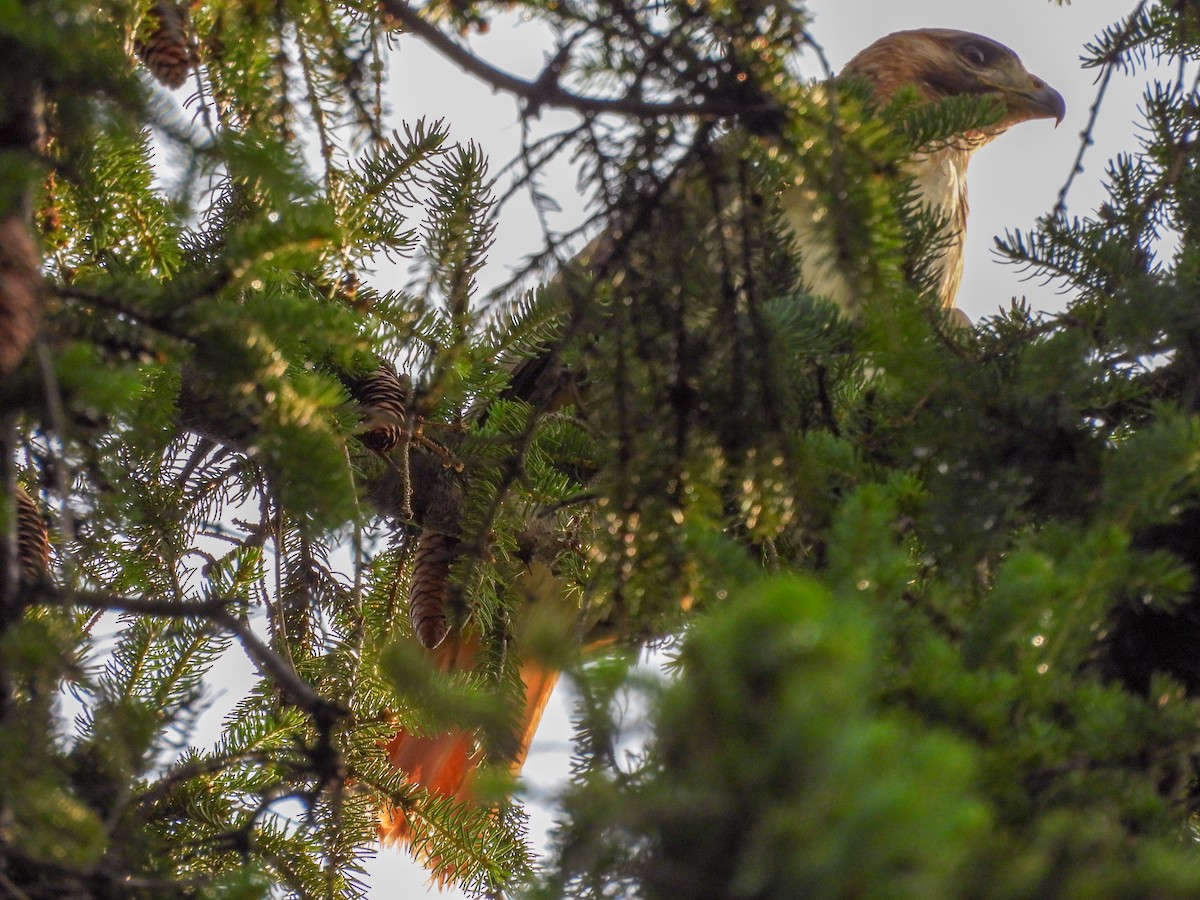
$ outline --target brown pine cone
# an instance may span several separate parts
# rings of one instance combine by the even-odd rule
[[[359,440],[369,449],[382,454],[392,451],[403,442],[409,392],[409,386],[389,363],[382,363],[374,372],[360,380],[351,387],[351,394],[360,404],[365,429]]]
[[[37,584],[45,577],[49,570],[50,560],[50,543],[46,523],[35,501],[22,487],[18,486],[15,501],[15,508],[17,523],[17,551],[21,583],[26,586]]]
[[[161,83],[173,90],[183,85],[194,60],[186,29],[186,12],[183,7],[169,0],[158,0],[149,11],[145,40],[135,40],[135,50],[152,75]]]
[[[432,649],[441,644],[448,633],[447,607],[450,569],[459,540],[442,533],[425,529],[418,539],[409,594],[409,606],[414,632],[425,647]]]

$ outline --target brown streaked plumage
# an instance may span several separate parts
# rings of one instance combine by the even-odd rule
[[[1048,117],[1060,122],[1066,112],[1062,95],[1026,70],[1013,50],[978,34],[948,29],[923,29],[887,34],[856,55],[845,67],[844,73],[864,78],[871,84],[877,103],[884,106],[901,88],[912,87],[921,99],[932,103],[949,97],[966,95],[987,96],[1001,101],[1005,111],[1001,119],[986,130],[972,131],[929,151],[916,153],[906,167],[923,202],[945,222],[945,250],[938,266],[935,292],[943,308],[953,309],[961,280],[963,247],[968,209],[966,172],[972,153],[1018,123]],[[859,304],[840,266],[829,236],[822,230],[823,210],[814,193],[801,186],[787,190],[782,199],[788,223],[796,236],[806,287],[814,294],[826,296],[850,310]]]
[[[852,58],[844,72],[860,75],[870,81],[878,101],[885,104],[901,88],[912,86],[923,100],[934,102],[951,96],[974,95],[991,95],[1003,102],[1007,112],[989,133],[993,138],[1017,123],[1039,118],[1054,118],[1060,122],[1065,114],[1065,104],[1061,95],[1042,80],[1027,71],[1016,54],[1006,46],[978,34],[948,29],[921,29],[893,33],[878,40]]]
[[[911,85],[922,99],[933,102],[945,97],[967,94],[993,95],[1005,105],[1005,116],[985,132],[974,132],[933,151],[915,154],[907,169],[926,203],[946,218],[949,239],[937,291],[944,306],[952,308],[962,270],[962,243],[967,211],[965,173],[971,152],[1020,122],[1040,118],[1062,119],[1065,110],[1062,96],[1025,70],[1016,55],[1006,47],[978,35],[943,29],[927,29],[889,34],[856,55],[845,70],[869,80],[881,106],[901,88]],[[472,736],[459,732],[428,738],[400,731],[386,748],[392,763],[404,771],[410,781],[439,796],[463,800],[471,796],[471,778],[481,754]],[[797,187],[786,192],[783,202],[801,254],[808,289],[851,307],[855,301],[831,251],[824,250],[815,198]],[[559,673],[525,661],[520,674],[525,686],[525,709],[517,724],[517,750],[510,762],[514,773],[520,769]],[[527,361],[512,382],[512,394],[527,399],[553,393],[546,386],[550,379],[555,390],[562,387],[558,361],[549,357]],[[478,644],[470,637],[454,630],[434,653],[437,667],[448,670],[473,666]],[[412,822],[398,811],[382,818],[379,832],[384,843],[404,843],[413,837]],[[557,584],[551,576],[526,590],[531,599],[550,600]]]

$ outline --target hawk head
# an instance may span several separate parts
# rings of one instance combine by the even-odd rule
[[[952,96],[972,95],[992,97],[1003,104],[1004,113],[999,121],[987,129],[987,138],[995,137],[1015,124],[1033,119],[1053,118],[1060,123],[1065,114],[1065,103],[1062,95],[1025,69],[1015,52],[994,40],[977,34],[949,29],[920,29],[893,33],[881,38],[859,53],[846,65],[845,72],[863,77],[872,83],[877,101],[885,103],[901,88],[911,86],[922,100],[933,102]]]
[[[1001,118],[982,129],[968,131],[955,140],[916,152],[904,167],[923,205],[943,221],[940,250],[932,272],[931,290],[945,307],[953,308],[962,275],[964,239],[968,209],[965,171],[972,153],[1017,123],[1050,117],[1060,122],[1065,114],[1065,99],[1041,79],[1028,72],[1012,50],[985,36],[949,29],[924,29],[889,33],[856,55],[842,73],[867,80],[879,105],[886,105],[900,89],[911,88],[923,102],[934,103],[951,97],[968,96],[988,97],[1002,104]],[[781,200],[787,223],[795,234],[807,289],[853,310],[859,299],[846,277],[844,239],[831,234],[823,223],[828,220],[826,204],[798,178],[795,188],[785,192]]]

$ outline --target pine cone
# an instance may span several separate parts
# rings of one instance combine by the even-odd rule
[[[409,602],[410,614],[415,634],[426,648],[433,649],[442,643],[450,628],[446,616],[450,569],[458,542],[456,538],[427,529],[422,531],[418,540],[410,585]]]
[[[21,583],[26,586],[37,584],[45,577],[49,569],[50,559],[50,543],[46,523],[35,501],[22,487],[18,486],[15,499],[15,508],[17,524],[17,551]]]
[[[11,215],[0,219],[0,374],[8,374],[16,368],[36,333],[42,306],[39,251],[34,240],[22,216]]]
[[[450,567],[459,540],[442,532],[426,528],[418,538],[409,593],[409,610],[415,634],[424,646],[431,649],[438,647],[445,639],[449,629],[446,613]],[[407,433],[410,384],[389,363],[381,363],[377,369],[351,386],[350,393],[359,404],[363,419],[362,444],[381,455],[389,452],[415,436]],[[405,519],[413,514],[408,508],[409,498],[406,493],[403,505]],[[403,479],[408,492],[408,472],[405,464]],[[439,447],[417,436],[424,446]]]
[[[186,13],[183,7],[169,0],[157,0],[148,14],[148,35],[145,40],[135,40],[135,50],[152,75],[161,83],[172,89],[182,86],[194,61],[194,56],[188,39],[186,25]]]
[[[403,441],[407,410],[409,386],[389,363],[382,363],[373,373],[360,380],[351,387],[351,393],[361,406],[365,430],[360,439],[367,448],[382,454],[393,450]]]

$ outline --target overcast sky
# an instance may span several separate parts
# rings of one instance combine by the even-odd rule
[[[1065,302],[1052,288],[1023,280],[1020,273],[998,262],[992,252],[993,238],[1008,228],[1028,230],[1037,216],[1051,210],[1071,167],[1096,92],[1094,71],[1079,68],[1082,47],[1102,28],[1128,14],[1134,0],[1093,0],[1073,6],[1060,6],[1050,0],[1006,0],[997,4],[958,0],[861,1],[815,0],[807,5],[815,17],[811,30],[836,69],[873,40],[892,31],[920,27],[950,27],[981,33],[1013,48],[1029,69],[1065,95],[1068,116],[1057,129],[1046,120],[1021,125],[975,155],[969,175],[971,206],[964,277],[958,304],[974,319],[1007,306],[1012,297],[1026,296],[1035,309],[1056,310]],[[454,140],[478,142],[498,166],[512,157],[519,137],[515,103],[469,80],[433,56],[413,37],[400,37],[389,92],[394,122],[422,117],[447,119]],[[1102,177],[1108,158],[1137,148],[1136,114],[1143,78],[1116,77],[1111,85],[1095,134],[1097,140],[1069,197],[1070,214],[1089,215],[1103,198]],[[566,774],[569,749],[568,701],[557,695],[548,710],[524,771],[537,796],[545,797]],[[543,61],[535,30],[528,25],[496,26],[486,39],[473,41],[481,53],[497,66],[525,76],[535,75]],[[399,853],[385,849],[371,865],[372,899],[421,896],[426,875]],[[522,255],[537,249],[539,233],[532,219],[515,208],[502,219],[491,261],[494,281],[519,262]],[[552,808],[532,802],[533,836],[540,845],[553,818]],[[559,193],[566,215],[578,215],[582,205],[573,181],[566,177]],[[815,77],[821,73],[814,60],[801,61],[805,72]]]

